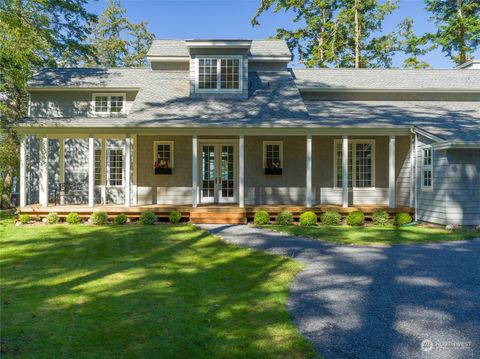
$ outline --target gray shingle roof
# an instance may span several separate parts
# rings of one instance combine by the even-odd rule
[[[250,57],[263,57],[267,56],[276,57],[291,57],[291,53],[285,41],[284,40],[270,39],[265,40],[252,40],[251,44],[250,53]],[[187,46],[186,40],[154,40],[146,56],[180,57],[185,57],[189,56],[189,52]]]
[[[143,83],[143,79],[151,73],[151,69],[147,68],[117,68],[113,69],[95,68],[45,68],[34,75],[28,83],[29,87],[57,86],[77,88],[78,87],[121,88],[137,88]]]
[[[480,143],[480,102],[462,102],[420,101],[305,101],[306,105],[310,115],[317,126],[325,127],[354,128],[371,128],[403,126],[416,126],[448,141],[473,142]]]
[[[299,88],[310,89],[388,89],[392,90],[397,89],[409,90],[407,89],[430,90],[438,89],[459,90],[480,90],[480,70],[460,70],[456,69],[450,70],[431,69],[423,70],[383,69],[293,69],[296,84]]]

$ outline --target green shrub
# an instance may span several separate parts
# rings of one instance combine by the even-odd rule
[[[108,214],[102,211],[97,211],[99,212],[94,212],[90,217],[90,222],[95,225],[104,225],[108,220]]]
[[[139,218],[140,223],[144,225],[152,225],[157,221],[157,217],[156,216],[153,212],[149,211],[144,211],[146,212],[142,212]]]
[[[28,224],[30,221],[31,220],[30,215],[26,214],[22,214],[19,216],[19,220],[21,224]]]
[[[302,213],[300,217],[300,225],[305,226],[311,226],[316,225],[317,221],[317,216],[314,212],[310,211],[305,211],[307,212]]]
[[[171,211],[169,217],[169,222],[172,223],[177,223],[181,220],[182,216],[180,212],[178,211]]]
[[[254,223],[257,225],[264,225],[269,223],[270,217],[269,213],[265,211],[261,210],[261,211],[255,213],[254,218]]]
[[[59,222],[59,218],[58,213],[54,212],[50,212],[46,217],[48,225],[49,224],[55,224]]]
[[[81,223],[81,218],[79,214],[74,212],[72,212],[68,214],[66,218],[66,222],[69,224],[77,224]]]
[[[347,217],[346,216],[346,221],[349,226],[363,226],[365,222],[365,217],[362,211],[354,211],[350,213],[349,213]]]
[[[400,212],[395,215],[394,224],[397,226],[399,226],[407,224],[412,222],[412,218],[408,213],[404,212]]]
[[[120,213],[122,214],[117,215],[114,220],[116,224],[121,225],[127,223],[128,217],[124,213]]]
[[[326,211],[320,216],[321,220],[321,222],[325,225],[340,225],[341,223],[341,217],[339,213],[334,211]]]
[[[381,226],[385,226],[389,224],[389,214],[384,210],[377,210],[373,212],[372,219],[374,225]]]
[[[291,225],[293,222],[293,217],[292,213],[286,210],[281,212],[277,215],[276,222],[277,225]]]

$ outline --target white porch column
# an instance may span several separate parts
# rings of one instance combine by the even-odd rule
[[[312,136],[309,134],[306,139],[306,207],[308,208],[312,207]]]
[[[106,169],[107,158],[106,153],[106,148],[107,142],[105,138],[102,138],[101,141],[101,194],[101,204],[105,205],[106,203],[106,186],[107,182]]]
[[[130,207],[131,188],[131,154],[132,150],[130,134],[125,139],[125,196],[124,194],[125,201],[125,205],[126,207]]]
[[[348,188],[348,136],[344,134],[342,141],[342,207],[346,208],[347,206],[348,208],[348,193],[349,195]]]
[[[65,144],[65,139],[60,137],[59,142],[60,149],[59,156],[59,182],[62,184],[66,183],[65,182],[65,152],[64,148]],[[65,198],[64,191],[60,191],[60,204],[64,206],[65,200]]]
[[[245,207],[244,192],[244,173],[245,175],[244,166],[244,156],[245,158],[244,149],[244,135],[240,135],[239,138],[239,205],[240,209]]]
[[[40,161],[39,166],[40,170],[39,191],[39,201],[41,206],[46,207],[48,206],[48,138],[46,134],[41,138],[40,145]]]
[[[198,197],[197,193],[197,189],[198,183],[197,185],[198,165],[198,142],[197,135],[192,135],[192,190],[191,194],[192,198],[192,207],[195,208],[197,207],[197,201]]]
[[[20,147],[20,176],[19,180],[20,184],[20,207],[25,207],[26,205],[26,136],[22,136],[21,138]]]
[[[396,200],[395,199],[395,137],[396,136],[392,135],[389,138],[389,207],[394,209]]]
[[[88,206],[90,207],[94,207],[94,182],[95,178],[94,169],[94,137],[90,135],[88,141],[89,146],[88,159]]]
[[[415,199],[415,141],[414,136],[411,136],[410,145],[410,194],[409,198],[411,200],[409,201],[410,207],[414,207]]]

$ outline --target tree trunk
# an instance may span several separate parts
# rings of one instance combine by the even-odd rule
[[[358,10],[358,0],[355,0],[354,5],[354,14],[355,34],[355,51],[354,49],[355,55],[355,68],[360,68],[360,36],[361,36],[360,32],[361,32],[360,28]]]
[[[466,55],[467,51],[465,43],[465,27],[462,17],[463,19],[462,4],[462,0],[457,0],[457,15],[459,19],[460,23],[458,38],[459,44],[459,64],[463,64],[467,61],[467,57]]]
[[[9,166],[5,174],[3,192],[1,195],[1,208],[3,209],[7,209],[11,207],[11,202],[12,186],[13,182],[14,170],[12,166]]]

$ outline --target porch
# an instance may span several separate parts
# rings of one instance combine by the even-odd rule
[[[46,133],[23,137],[21,143],[20,212],[41,215],[53,211],[63,215],[73,211],[88,217],[92,211],[102,210],[112,215],[124,213],[134,218],[147,209],[161,217],[167,217],[170,211],[179,210],[185,218],[198,222],[223,215],[226,222],[230,220],[244,221],[251,218],[255,212],[264,207],[273,216],[285,208],[297,215],[309,208],[320,214],[329,208],[345,214],[359,208],[368,215],[376,209],[386,209],[393,214],[399,211],[413,212],[415,194],[413,142],[408,129],[364,130],[349,134],[339,130],[316,130],[306,134],[304,130],[277,131],[261,129],[244,130],[245,134],[235,135],[218,130],[186,131],[165,129],[131,134],[99,134],[95,135]]]
[[[182,219],[191,221],[193,223],[222,223],[241,224],[253,221],[254,214],[261,210],[266,210],[274,221],[279,213],[286,210],[291,212],[296,220],[305,211],[310,210],[314,212],[319,216],[326,211],[335,211],[344,216],[353,211],[360,210],[365,213],[365,218],[370,219],[374,211],[379,210],[385,210],[392,216],[400,212],[406,212],[412,215],[414,213],[414,209],[410,207],[400,207],[390,208],[387,206],[356,206],[346,207],[331,205],[317,205],[310,208],[303,206],[279,205],[264,205],[248,206],[239,209],[238,205],[200,205],[196,207],[186,204],[184,205],[139,205],[130,207],[114,205],[98,205],[93,207],[77,205],[72,206],[66,205],[50,205],[46,207],[35,205],[20,208],[20,212],[26,214],[33,216],[44,217],[53,212],[57,213],[61,218],[65,218],[69,213],[74,212],[78,213],[82,218],[88,218],[94,211],[103,211],[107,213],[109,217],[113,219],[116,215],[123,213],[132,219],[137,219],[143,211],[151,211],[160,219],[167,219],[171,211],[179,211],[182,215]]]

